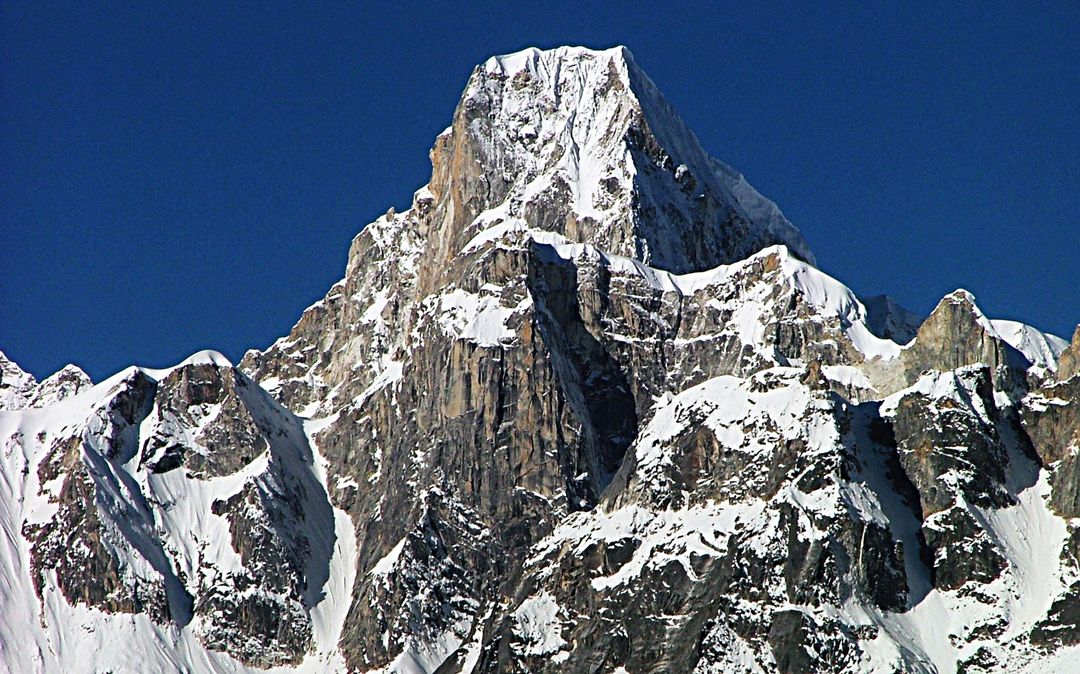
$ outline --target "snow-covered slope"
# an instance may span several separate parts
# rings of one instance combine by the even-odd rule
[[[992,324],[996,332],[1003,340],[1022,353],[1031,362],[1032,366],[1050,372],[1056,372],[1058,360],[1063,352],[1069,345],[1068,341],[1060,337],[1042,332],[1031,326],[1016,321],[1004,320],[993,320]]]
[[[10,671],[248,671],[244,665],[303,664],[310,671],[323,671],[337,661],[336,644],[348,598],[353,534],[346,518],[333,512],[325,493],[325,475],[302,424],[231,366],[219,353],[202,351],[174,368],[159,370],[130,368],[93,387],[36,409],[0,413],[0,437],[4,438],[0,520],[3,531],[4,592],[0,594],[0,659]],[[287,633],[272,626],[286,618],[290,624]]]

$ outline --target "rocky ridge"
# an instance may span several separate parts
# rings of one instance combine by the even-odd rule
[[[209,351],[168,370],[129,369],[95,386],[66,370],[39,385],[4,359],[3,484],[0,498],[5,578],[18,579],[0,614],[0,655],[6,663],[66,671],[152,666],[200,671],[563,672],[1058,671],[1080,645],[1078,548],[1080,425],[1079,329],[1071,345],[1019,323],[989,320],[965,290],[948,294],[924,321],[884,297],[865,300],[818,269],[802,235],[734,170],[708,156],[626,50],[556,49],[492,58],[474,70],[449,127],[432,148],[432,178],[403,213],[388,212],[354,238],[344,278],[279,341],[233,365]],[[83,648],[118,638],[133,646],[81,658]]]

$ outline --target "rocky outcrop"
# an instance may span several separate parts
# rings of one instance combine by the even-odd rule
[[[28,408],[43,408],[71,397],[90,388],[93,384],[88,375],[75,365],[68,365],[39,383],[27,403]]]
[[[986,507],[1004,507],[1013,503],[1004,488],[1008,457],[997,427],[1002,421],[995,402],[990,370],[984,366],[975,366],[941,374],[927,374],[913,387],[886,400],[902,468],[919,493],[922,517],[926,518],[951,506],[961,494],[966,502]]]
[[[43,522],[25,521],[22,532],[31,543],[31,563],[37,595],[43,599],[47,574],[55,574],[56,584],[69,603],[93,606],[109,612],[147,613],[160,622],[173,617],[165,582],[174,570],[154,568],[155,562],[161,562],[160,549],[148,552],[155,559],[141,559],[145,564],[132,564],[117,552],[134,544],[121,522],[137,529],[150,525],[146,513],[124,500],[116,490],[116,475],[109,470],[111,462],[124,463],[131,455],[127,449],[154,396],[156,382],[137,370],[115,384],[104,401],[93,408],[82,433],[52,437],[45,433],[37,439],[49,448],[36,469],[40,494],[56,512]],[[115,513],[111,518],[103,506]],[[176,597],[178,604],[188,598]]]
[[[1080,372],[1080,325],[1078,325],[1072,337],[1070,345],[1061,353],[1058,368],[1057,376],[1058,380],[1063,382],[1070,379]]]
[[[1051,472],[1052,493],[1051,506],[1063,517],[1080,517],[1080,378],[1072,377],[1063,382],[1051,384],[1037,390],[1025,399],[1022,412],[1025,427],[1041,460]]]
[[[931,369],[943,371],[979,364],[988,365],[999,390],[1009,390],[1024,383],[1024,374],[1031,363],[1022,354],[999,337],[989,321],[975,303],[974,297],[965,290],[957,290],[943,298],[919,328],[914,343],[904,353],[902,358],[906,382],[913,382],[924,372]]]
[[[33,376],[26,372],[0,352],[0,410],[16,410],[24,408],[33,394],[37,384]]]
[[[312,470],[314,459],[300,422],[219,355],[206,352],[164,372],[132,368],[83,393],[87,407],[72,407],[69,418],[37,413],[27,418],[33,433],[20,436],[23,455],[35,469],[23,501],[22,535],[27,539],[34,591],[43,603],[54,586],[70,605],[84,605],[107,614],[145,614],[154,623],[192,629],[207,649],[224,651],[244,663],[262,667],[300,662],[312,646],[311,612],[327,579],[335,526],[325,491]]]
[[[236,370],[208,362],[176,368],[160,381],[153,414],[155,418],[154,431],[141,443],[140,462],[156,473],[164,473],[183,467],[188,475],[204,479],[232,475],[269,449],[267,434],[273,432],[272,428],[261,429],[244,402],[243,392],[251,382]]]

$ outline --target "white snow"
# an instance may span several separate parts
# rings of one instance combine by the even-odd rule
[[[500,346],[515,340],[515,332],[507,324],[513,315],[527,308],[532,300],[526,298],[513,308],[503,306],[497,296],[486,293],[473,293],[456,288],[441,295],[439,299],[439,319],[447,334],[457,339],[467,340],[482,346]]]
[[[232,367],[232,363],[221,353],[213,350],[204,350],[193,354],[179,364],[177,367],[181,367],[189,365],[214,365],[218,367]]]
[[[406,543],[408,539],[403,537],[390,551],[376,562],[371,571],[371,575],[381,576],[385,576],[393,572],[395,568]]]
[[[769,256],[779,260],[779,282],[790,284],[817,312],[817,319],[836,319],[842,331],[854,347],[868,360],[875,358],[890,359],[899,355],[902,347],[891,340],[879,338],[868,328],[866,308],[851,290],[835,279],[793,256],[785,246],[770,246],[740,262],[703,271],[679,275],[652,268],[639,261],[607,253],[585,244],[549,243],[549,250],[557,257],[579,263],[598,260],[614,273],[639,277],[655,289],[685,296],[701,296],[703,303],[715,302],[721,308],[718,300],[709,298],[710,294],[720,294],[720,287],[744,276],[748,270]],[[733,306],[734,314],[730,322],[744,343],[758,346],[769,352],[761,346],[765,328],[764,319],[771,311],[769,304],[772,284],[762,284],[748,292],[741,293]]]
[[[514,633],[525,645],[523,654],[527,656],[551,655],[559,652],[567,643],[561,635],[561,625],[558,618],[559,607],[555,599],[544,590],[539,595],[528,598],[519,605],[513,614],[515,624],[513,629]]]
[[[858,368],[848,365],[825,365],[821,368],[826,378],[837,383],[857,389],[871,389],[872,385],[868,377]]]
[[[1042,368],[1051,372],[1056,372],[1060,355],[1069,345],[1068,341],[1060,337],[1047,333],[1042,332],[1031,326],[1015,321],[995,319],[990,321],[994,331],[1003,340],[1011,346],[1019,351],[1032,363],[1033,367]]]

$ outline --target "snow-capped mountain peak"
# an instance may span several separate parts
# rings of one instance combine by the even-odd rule
[[[450,129],[439,138],[433,151],[435,167],[429,190],[440,204],[449,195],[444,251],[451,255],[484,230],[518,221],[586,243],[677,273],[699,271],[741,259],[770,244],[784,243],[801,259],[814,261],[806,241],[773,204],[751,188],[742,175],[706,154],[693,134],[624,47],[596,51],[576,46],[547,50],[530,49],[490,59],[472,72]]]

